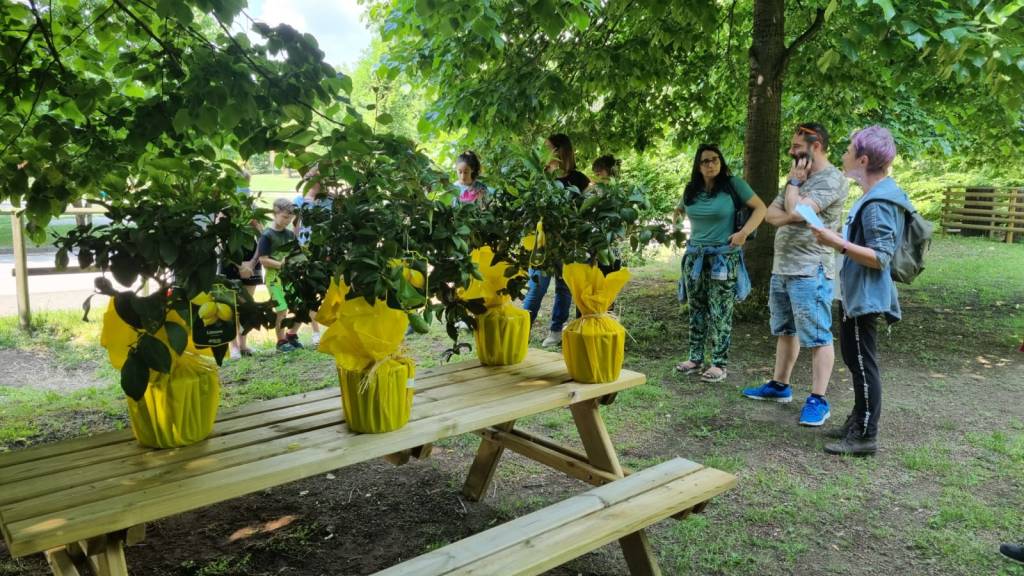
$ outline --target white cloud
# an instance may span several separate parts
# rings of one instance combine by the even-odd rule
[[[304,33],[309,33],[315,37],[328,63],[338,66],[352,67],[370,45],[371,35],[363,19],[365,9],[355,0],[251,0],[247,11],[253,19],[272,25],[286,24]]]

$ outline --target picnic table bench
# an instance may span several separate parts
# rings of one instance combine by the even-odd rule
[[[99,575],[128,575],[123,546],[142,540],[146,523],[383,456],[399,464],[412,456],[427,457],[432,442],[473,431],[483,436],[462,492],[471,500],[479,500],[486,492],[505,447],[595,485],[611,483],[625,476],[598,409],[619,391],[645,383],[644,375],[626,370],[615,383],[581,384],[572,381],[559,354],[532,349],[523,364],[489,368],[474,360],[419,371],[412,414],[407,427],[385,434],[356,434],[347,429],[340,406],[338,386],[221,411],[211,437],[192,446],[165,450],[146,449],[135,442],[129,431],[117,431],[0,454],[0,529],[13,557],[43,552],[56,576],[75,575],[88,568]],[[514,428],[517,419],[569,406],[586,454]],[[624,553],[633,574],[658,574],[656,561],[641,526],[620,537]]]

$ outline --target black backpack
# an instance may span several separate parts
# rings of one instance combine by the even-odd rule
[[[726,184],[734,205],[734,224],[733,231],[737,232],[743,228],[751,216],[753,211],[747,204],[742,201],[732,184],[731,179]],[[757,228],[748,236],[748,239],[756,238],[757,234]]]
[[[902,240],[895,250],[890,263],[890,275],[894,281],[909,284],[925,269],[925,258],[930,247],[933,230],[933,224],[920,215],[916,210],[908,210],[901,205],[895,204],[906,212],[905,222]]]

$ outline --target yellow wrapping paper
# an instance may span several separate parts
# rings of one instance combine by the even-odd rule
[[[212,358],[187,352],[178,357],[170,374],[152,372],[146,392],[140,402],[127,398],[132,432],[141,445],[156,448],[170,448],[190,445],[205,439],[213,429],[219,403],[219,389],[218,367]]]
[[[492,248],[487,245],[471,252],[471,258],[478,268],[483,280],[473,279],[461,296],[465,300],[482,298],[488,311],[477,316],[477,327],[475,334],[478,358],[484,365],[513,365],[523,361],[528,351],[530,328],[530,319],[529,312],[513,305],[510,295],[499,293],[506,288],[509,279],[504,275],[511,264],[501,261],[495,262]]]
[[[586,264],[568,264],[563,267],[563,277],[582,315],[564,328],[562,335],[562,349],[567,368],[574,380],[583,383],[603,383],[618,380],[624,359],[625,337],[625,328],[607,311],[630,278],[629,270],[624,268],[606,275],[597,267]]]
[[[536,231],[522,238],[522,246],[529,251],[535,251],[540,249],[545,246],[546,241],[541,221],[536,224]]]
[[[339,367],[338,371],[342,394],[342,402],[347,424],[350,430],[363,433],[381,433],[400,429],[408,423],[413,403],[415,366],[410,358],[386,359],[375,366],[374,374],[368,379],[366,372],[352,372]]]
[[[341,283],[332,283],[321,307],[331,321],[321,340],[318,350],[334,356],[338,370],[342,396],[342,403],[349,429],[364,433],[380,433],[399,429],[408,422],[413,400],[415,367],[412,360],[397,355],[408,324],[408,318],[405,312],[388,307],[384,301],[378,300],[372,305],[364,298],[345,299],[349,287]]]
[[[166,329],[162,328],[154,336],[170,348],[172,361],[170,373],[165,374],[151,370],[147,390],[139,402],[127,397],[131,426],[136,439],[144,446],[158,448],[180,447],[204,440],[212,430],[219,404],[219,378],[216,364],[209,349],[197,349],[190,337],[185,351],[182,355],[175,354],[169,343]],[[109,360],[114,368],[120,370],[126,361],[131,347],[137,343],[140,333],[118,316],[112,298],[104,315],[100,341],[107,350]],[[191,333],[182,317],[174,311],[170,311],[165,321],[180,324],[187,333]]]

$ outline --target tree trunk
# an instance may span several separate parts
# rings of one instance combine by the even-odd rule
[[[749,53],[750,64],[744,162],[746,180],[765,203],[769,204],[778,193],[779,174],[780,132],[785,54],[785,11],[784,0],[755,0],[753,20],[753,38]],[[773,257],[774,228],[762,223],[756,239],[749,244],[746,253],[746,261],[754,289],[767,292]]]

